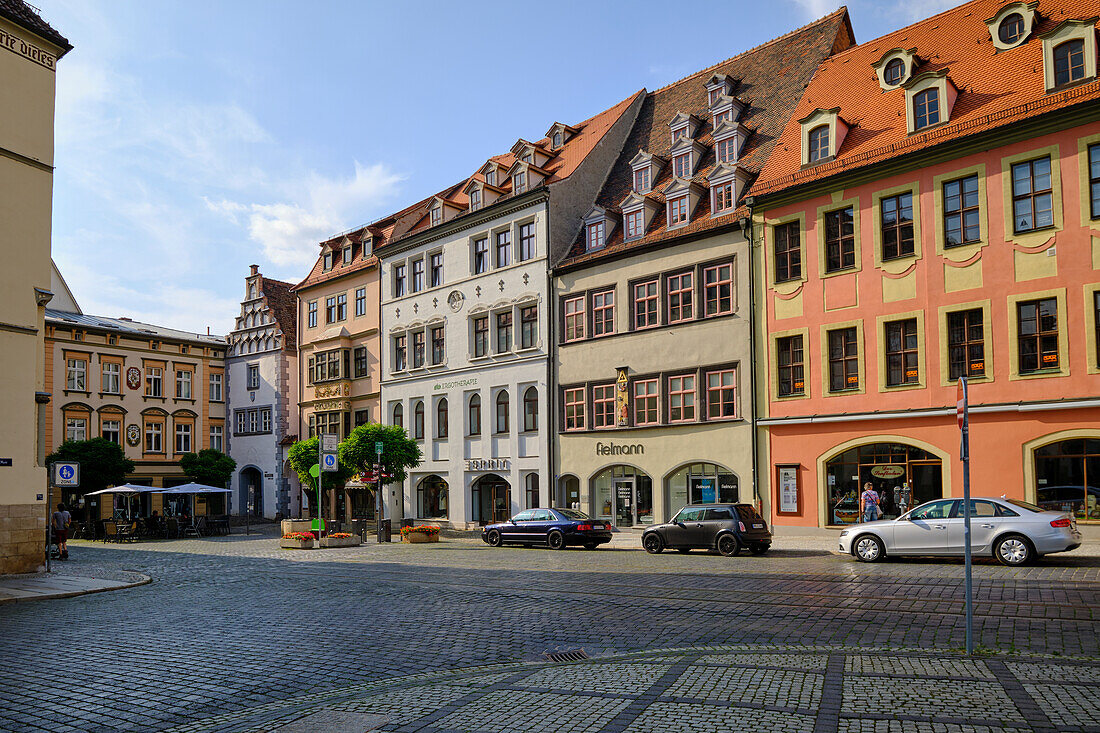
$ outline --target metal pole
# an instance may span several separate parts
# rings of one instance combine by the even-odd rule
[[[317,488],[317,513],[318,535],[318,541],[321,538],[323,525],[321,505],[322,483],[323,470],[322,459],[323,438],[321,433],[318,433],[318,465]]]
[[[973,608],[972,575],[970,482],[968,402],[968,387],[966,377],[960,377],[961,403],[961,451],[963,462],[963,493],[964,509],[963,513],[964,523],[963,527],[965,579],[965,599],[966,649],[968,656],[974,653],[973,634]]]
[[[45,564],[47,573],[51,572],[51,557],[50,548],[52,544],[52,516],[51,512],[52,492],[51,490],[53,481],[52,474],[53,468],[52,463],[48,468],[49,475],[47,484],[46,499],[47,537],[46,553],[46,560]]]
[[[383,524],[382,515],[382,467],[381,462],[382,452],[377,452],[377,459],[375,467],[376,471],[376,537],[377,543],[382,543],[382,528]]]

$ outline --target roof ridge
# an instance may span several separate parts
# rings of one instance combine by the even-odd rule
[[[912,29],[916,27],[929,23],[942,16],[956,12],[969,6],[983,3],[986,0],[969,0],[953,7],[945,9],[934,15],[919,19],[907,25],[861,43],[856,43],[844,50],[826,57],[822,63],[831,62],[857,50],[863,50],[867,47],[886,38]]]
[[[652,91],[650,94],[656,94],[680,83],[711,71],[721,66],[725,65],[751,53],[753,53],[787,39],[806,30],[824,23],[836,16],[840,16],[847,13],[847,5],[842,5],[836,10],[829,14],[786,33],[756,46],[752,47],[724,60],[715,63],[710,66],[681,78]]]

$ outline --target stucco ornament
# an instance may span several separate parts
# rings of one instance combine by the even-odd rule
[[[127,369],[126,378],[127,385],[130,389],[135,390],[139,389],[141,385],[141,371],[136,367],[131,367]]]
[[[139,445],[140,441],[140,427],[136,424],[129,424],[126,429],[126,440],[128,445],[135,447]]]
[[[451,292],[448,296],[447,301],[452,311],[459,312],[463,306],[465,298],[461,292],[456,290]]]

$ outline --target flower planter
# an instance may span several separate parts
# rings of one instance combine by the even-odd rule
[[[356,547],[361,545],[361,540],[359,536],[355,535],[346,538],[328,537],[321,538],[320,543],[320,548],[351,547]]]
[[[314,549],[314,540],[286,539],[280,539],[280,547],[288,549]]]
[[[429,534],[421,532],[411,532],[403,535],[403,541],[409,543],[422,543],[439,542],[439,534]]]

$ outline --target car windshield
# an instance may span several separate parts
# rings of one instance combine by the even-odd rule
[[[1045,511],[1044,509],[1028,502],[1016,499],[1007,499],[1006,502],[1020,508],[1037,513]]]
[[[568,519],[582,520],[589,519],[588,515],[582,512],[570,509],[563,509],[559,508],[554,510]]]
[[[703,517],[705,509],[701,508],[685,507],[673,518],[673,522],[701,521]]]

